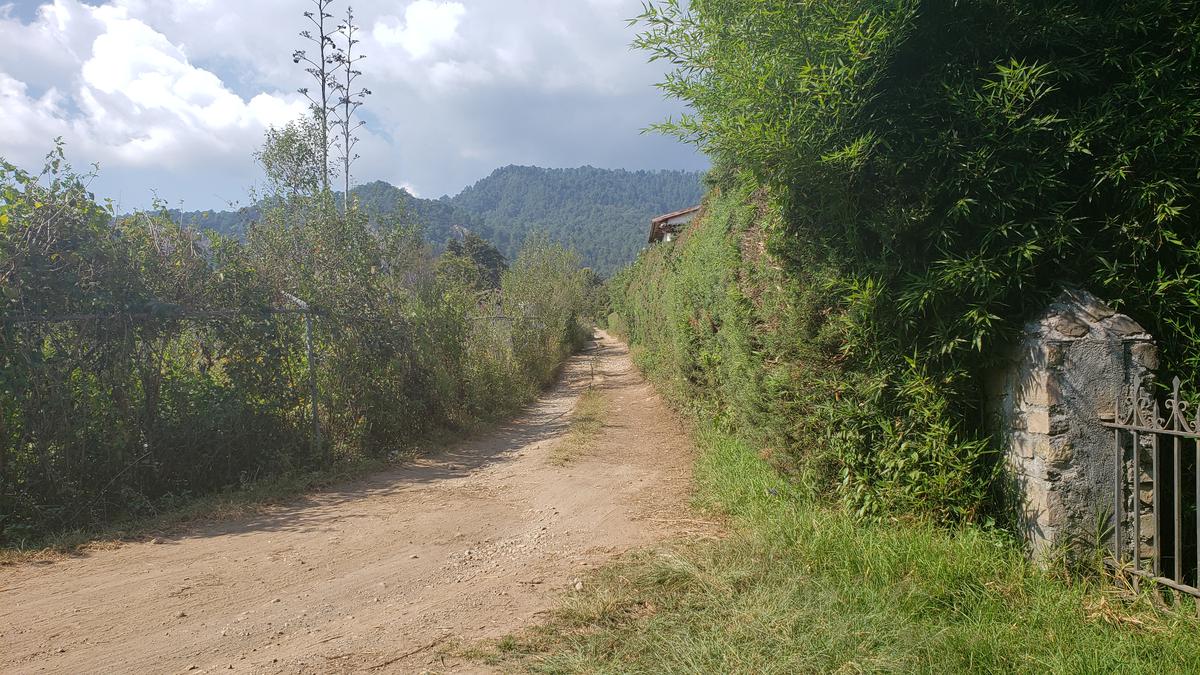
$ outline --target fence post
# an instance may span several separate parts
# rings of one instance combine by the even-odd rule
[[[313,322],[312,313],[306,309],[305,316],[307,363],[309,376],[314,452],[320,453],[322,445],[322,438],[318,412],[319,392],[316,376],[316,368],[313,329]]]
[[[1138,324],[1082,290],[1065,291],[1026,326],[1020,341],[1011,352],[1006,364],[989,378],[987,390],[988,421],[1005,450],[1005,458],[1021,531],[1033,557],[1045,561],[1065,551],[1082,552],[1113,521],[1113,510],[1127,502],[1113,491],[1124,465],[1114,459],[1114,433],[1106,424],[1115,408],[1117,391],[1147,377],[1157,365],[1153,338]]]
[[[319,392],[316,375],[316,363],[313,330],[313,314],[308,304],[290,293],[282,292],[285,296],[299,307],[305,317],[306,353],[310,391],[311,413],[313,429],[313,449],[315,454],[320,453],[322,445],[322,438],[318,412]]]

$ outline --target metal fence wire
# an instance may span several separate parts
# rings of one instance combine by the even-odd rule
[[[390,456],[433,428],[495,413],[497,392],[507,392],[506,401],[517,400],[529,366],[513,348],[529,339],[529,331],[545,333],[545,323],[535,316],[510,315],[483,303],[475,314],[414,323],[399,312],[376,316],[352,316],[311,306],[302,299],[284,294],[281,307],[199,310],[161,302],[135,312],[0,316],[0,541],[19,541],[36,533],[108,522],[115,516],[150,513],[198,495],[255,482],[262,477],[316,469],[340,457]]]
[[[1118,393],[1113,418],[1104,424],[1114,433],[1115,487],[1111,565],[1119,571],[1133,575],[1134,581],[1147,580],[1200,598],[1200,518],[1196,517],[1200,509],[1200,409],[1194,410],[1181,391],[1181,380],[1174,378],[1172,392],[1164,406],[1139,382]]]
[[[111,513],[152,510],[155,504],[254,479],[260,472],[312,462],[322,451],[313,323],[321,314],[301,303],[294,307],[203,311],[162,304],[141,312],[0,317],[0,531],[6,539],[18,538],[23,529],[72,526],[106,520]]]

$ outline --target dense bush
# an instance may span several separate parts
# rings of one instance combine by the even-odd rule
[[[957,357],[964,352],[987,352],[1012,334],[1020,318],[1041,307],[1063,282],[1085,284],[1124,304],[1155,329],[1175,361],[1196,361],[1193,321],[1200,297],[1199,238],[1194,204],[1200,182],[1195,166],[1200,140],[1200,10],[1196,2],[1024,2],[1004,0],[970,3],[844,0],[829,2],[698,0],[687,13],[672,2],[647,14],[650,28],[639,43],[678,66],[666,89],[694,106],[697,115],[663,127],[700,143],[720,161],[752,172],[789,209],[777,249],[785,258],[813,237],[822,240],[860,276],[874,276],[897,307],[891,320],[923,351]]]
[[[844,497],[863,511],[916,509],[964,519],[977,515],[991,477],[979,412],[979,377],[1004,351],[1024,322],[1064,286],[1086,286],[1132,314],[1159,337],[1167,367],[1189,378],[1200,364],[1200,231],[1195,221],[1200,136],[1200,6],[1190,1],[1078,2],[843,0],[816,3],[779,0],[672,0],[648,6],[638,44],[674,67],[663,88],[690,105],[694,113],[658,128],[699,144],[717,162],[717,182],[727,188],[749,183],[764,210],[781,216],[766,220],[763,239],[781,274],[775,287],[797,289],[765,314],[733,316],[750,330],[743,346],[719,357],[753,358],[767,368],[753,399],[813,408],[813,435],[796,434],[785,447],[795,459],[814,453],[833,459]],[[824,373],[814,375],[806,354],[785,340],[815,341]],[[671,253],[653,252],[624,279],[643,279]],[[777,339],[768,327],[798,318],[796,331]],[[726,367],[708,358],[688,379]],[[684,243],[679,261],[700,254]]]
[[[54,530],[99,525],[120,517],[150,513],[188,498],[268,477],[405,452],[435,429],[458,429],[514,411],[547,382],[580,332],[575,320],[588,278],[573,255],[543,242],[523,252],[495,289],[478,287],[488,270],[457,275],[454,265],[439,264],[419,235],[405,228],[372,228],[361,211],[341,208],[327,191],[283,191],[263,200],[260,215],[243,242],[183,227],[153,212],[117,218],[86,191],[87,178],[71,172],[58,148],[41,176],[0,163],[0,492],[0,544],[20,543]],[[297,307],[296,297],[312,308],[321,443],[314,443],[303,316],[270,311]]]

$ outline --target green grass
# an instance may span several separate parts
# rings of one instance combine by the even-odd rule
[[[886,672],[1123,672],[1195,672],[1200,670],[1200,627],[1195,620],[1123,601],[1096,584],[1069,580],[1031,566],[1005,536],[969,526],[952,532],[919,522],[863,522],[845,513],[817,506],[779,477],[746,443],[710,429],[697,434],[702,453],[697,468],[700,508],[728,513],[731,533],[723,539],[637,553],[599,573],[585,585],[585,591],[568,596],[550,624],[475,652],[476,658],[538,672],[707,673]]]
[[[588,387],[580,396],[571,414],[567,435],[555,445],[551,452],[551,462],[558,465],[568,464],[588,449],[603,428],[607,402],[602,391]]]

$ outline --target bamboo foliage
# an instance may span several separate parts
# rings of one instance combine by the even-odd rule
[[[1025,324],[1066,286],[1084,286],[1150,328],[1160,346],[1165,370],[1194,378],[1200,367],[1200,230],[1196,201],[1200,190],[1200,5],[1193,1],[1138,0],[1115,3],[899,0],[662,0],[645,4],[635,45],[669,70],[660,87],[690,110],[653,128],[697,145],[714,159],[714,201],[736,190],[752,196],[764,223],[755,223],[781,276],[747,298],[758,324],[744,325],[738,311],[726,323],[713,318],[720,303],[694,296],[678,311],[715,335],[738,334],[697,364],[680,349],[661,356],[691,379],[722,382],[717,366],[749,359],[771,374],[725,407],[770,430],[796,466],[812,467],[859,512],[926,511],[943,521],[977,517],[999,504],[988,491],[996,474],[981,408],[984,374],[1002,360]],[[634,285],[661,273],[668,287],[696,263],[686,241],[678,259],[646,255],[626,280]],[[803,411],[778,424],[758,416],[760,409]],[[666,324],[691,341],[707,341],[705,329]],[[622,315],[631,332],[652,331],[653,323]],[[758,306],[772,287],[786,290],[776,306]],[[645,311],[635,293],[621,292],[631,311]],[[795,327],[792,335],[767,330],[781,324]],[[805,360],[823,364],[824,373],[812,373]],[[822,345],[817,355],[795,344]]]

